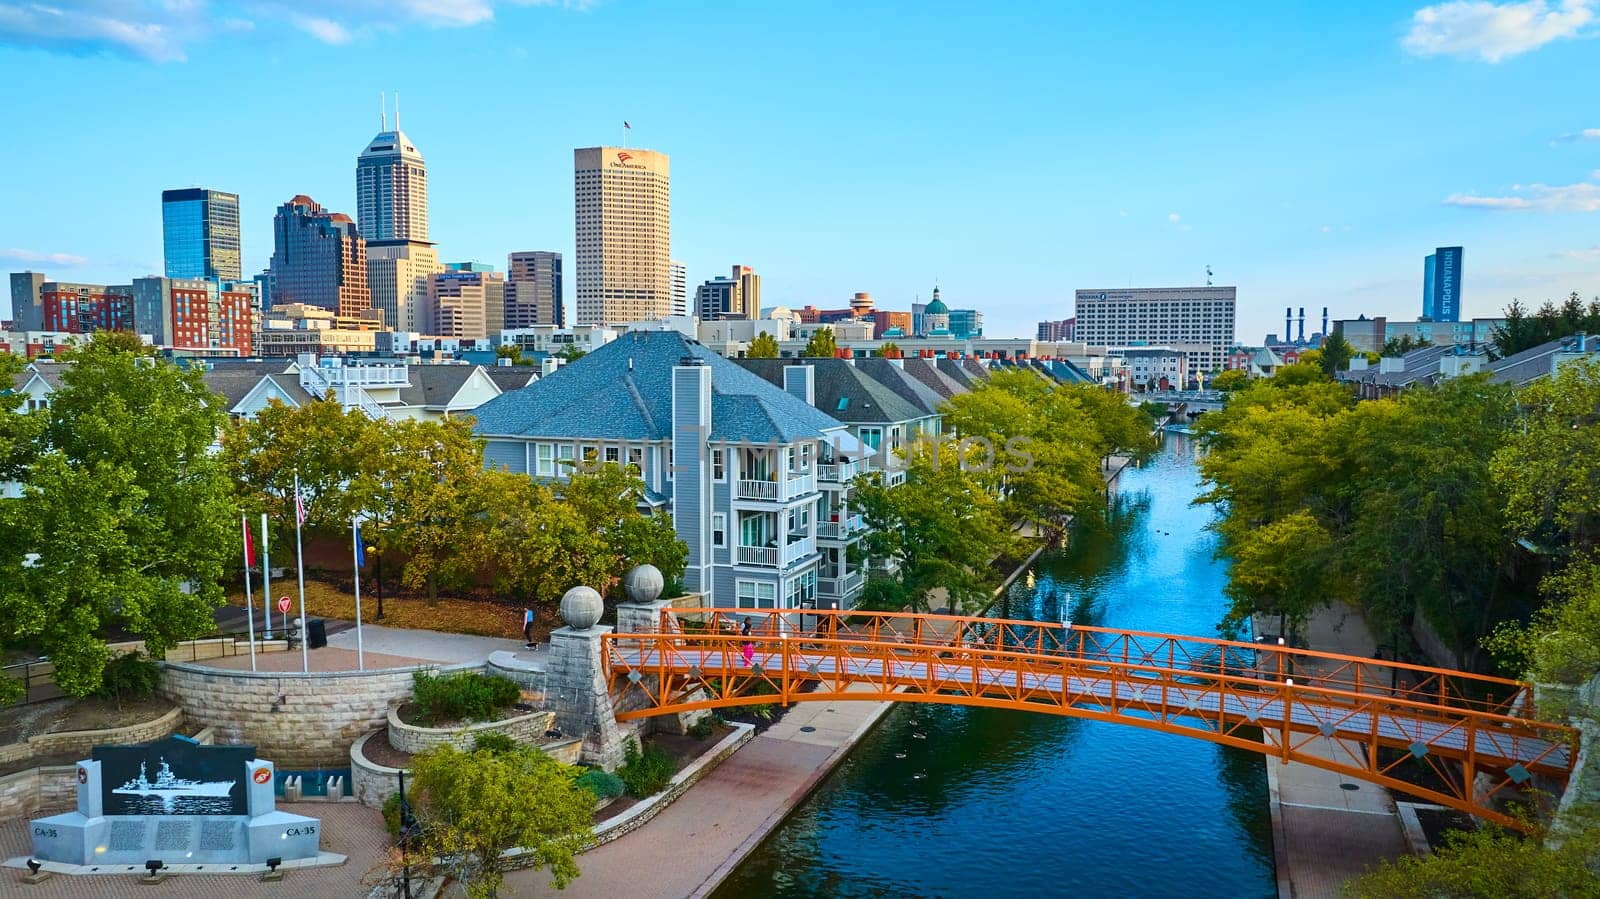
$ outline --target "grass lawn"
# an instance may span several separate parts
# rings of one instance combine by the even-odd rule
[[[363,622],[401,628],[414,628],[473,635],[522,639],[522,608],[481,600],[440,597],[432,606],[422,598],[385,598],[383,622],[374,621],[377,607],[376,597],[364,588],[362,598]],[[307,616],[351,620],[355,619],[354,596],[325,583],[307,580],[305,587]],[[536,610],[534,639],[543,642],[556,624],[554,609],[540,608]],[[296,602],[291,614],[298,613],[298,594],[291,579],[286,586],[275,582],[274,594],[291,596]],[[244,604],[244,595],[241,589],[228,592],[228,603],[241,608]]]

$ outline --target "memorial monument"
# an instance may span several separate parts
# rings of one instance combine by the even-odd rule
[[[270,860],[315,859],[320,851],[320,820],[275,810],[274,763],[254,758],[254,746],[207,746],[178,735],[144,745],[96,747],[77,767],[77,811],[31,820],[30,825],[34,859],[83,866],[143,865],[150,860],[160,860],[169,865],[265,864]]]

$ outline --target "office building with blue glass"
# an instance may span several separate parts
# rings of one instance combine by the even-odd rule
[[[1456,322],[1460,320],[1463,247],[1439,247],[1434,253],[1425,258],[1423,303],[1422,316],[1436,322]]]
[[[163,245],[165,276],[174,279],[207,278],[225,280],[242,279],[238,196],[232,193],[198,188],[163,190]]]

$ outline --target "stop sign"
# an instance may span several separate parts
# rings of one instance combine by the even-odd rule
[[[289,611],[291,603],[289,596],[282,596],[278,601],[278,608],[281,613],[286,613]]]

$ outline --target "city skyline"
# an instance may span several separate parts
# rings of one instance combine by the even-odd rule
[[[38,212],[0,224],[0,269],[36,269],[62,281],[116,283],[162,271],[159,192],[196,185],[239,194],[245,274],[266,266],[274,207],[298,193],[322,198],[330,209],[357,211],[348,160],[372,139],[371,105],[380,89],[405,93],[407,132],[428,150],[431,236],[444,256],[495,261],[531,245],[574,254],[571,151],[622,139],[675,158],[673,253],[696,285],[738,258],[764,273],[766,304],[840,306],[857,290],[870,291],[884,308],[904,309],[938,283],[952,306],[984,309],[989,334],[1029,336],[1039,320],[1071,316],[1073,290],[1097,286],[1201,286],[1207,264],[1240,292],[1238,337],[1248,342],[1277,327],[1282,306],[1331,307],[1333,317],[1413,314],[1421,286],[1417,260],[1439,246],[1465,246],[1474,259],[1464,283],[1462,318],[1497,314],[1507,301],[1600,293],[1600,242],[1592,236],[1600,130],[1584,111],[1585,24],[1441,23],[1447,8],[1354,6],[1330,21],[1311,11],[1265,10],[1248,20],[1207,21],[1189,13],[1137,23],[1112,11],[1018,7],[980,17],[956,7],[909,24],[880,10],[808,15],[739,7],[672,12],[615,1],[564,8],[500,6],[473,22],[405,20],[385,28],[335,4],[322,27],[299,30],[264,13],[248,33],[227,34],[220,12],[172,11],[144,43],[99,39],[69,12],[57,22],[0,24],[0,74],[31,87],[14,98],[21,119],[74,126],[71,110],[94,109],[99,127],[123,136],[117,159],[137,177],[82,179],[105,165],[96,146],[23,135],[3,151],[18,206]],[[732,84],[709,62],[683,59],[646,83],[634,65],[593,67],[584,91],[551,91],[536,120],[516,114],[520,94],[598,52],[619,57],[717,20],[791,36],[762,59],[768,76]],[[218,73],[288,59],[334,41],[321,63],[258,86]],[[209,117],[175,152],[161,96],[184,96]],[[845,74],[824,72],[801,46],[869,61]],[[493,141],[456,124],[467,107],[496,127]],[[1445,119],[1416,112],[1469,100],[1473,115]],[[466,33],[479,44],[471,60],[446,51]],[[245,142],[239,135],[261,129],[293,139]],[[91,230],[66,208],[96,208]],[[720,138],[736,113],[743,141]],[[1162,65],[1124,67],[1133,52]],[[726,216],[724,198],[737,195],[741,215]]]

